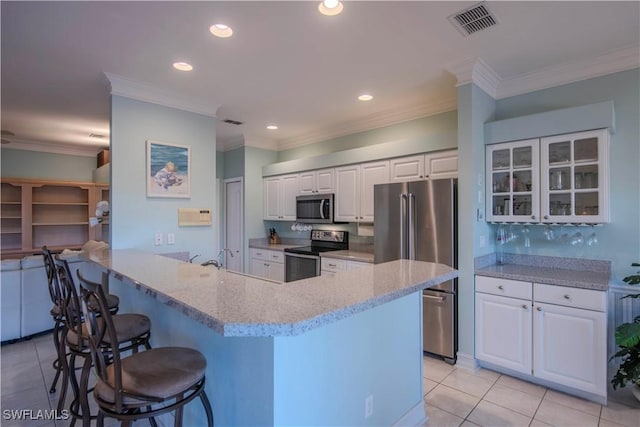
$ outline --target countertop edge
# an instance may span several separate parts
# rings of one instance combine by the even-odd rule
[[[609,283],[600,283],[576,281],[551,277],[547,276],[524,274],[513,273],[492,271],[485,268],[475,269],[474,275],[498,278],[546,284],[568,287],[592,290],[601,291],[608,291],[609,287]]]

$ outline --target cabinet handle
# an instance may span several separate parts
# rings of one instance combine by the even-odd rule
[[[542,308],[538,306],[537,308],[536,306],[536,310],[538,311],[542,311]]]
[[[527,305],[526,304],[522,304],[522,308],[525,310],[527,310]]]
[[[549,217],[550,216],[546,215],[544,217],[545,220],[549,219]]]
[[[424,178],[421,174],[419,177],[420,178]]]
[[[501,285],[499,285],[498,288],[499,290],[503,290],[505,288]]]
[[[572,299],[571,298],[569,294],[565,294],[564,297],[564,299],[568,300]]]
[[[334,264],[329,263],[328,265],[331,267],[336,267],[336,265]]]
[[[536,219],[536,216],[534,215],[533,214],[531,218],[534,220]]]

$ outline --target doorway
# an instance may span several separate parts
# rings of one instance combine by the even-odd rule
[[[225,234],[224,247],[230,249],[234,256],[232,257],[225,251],[225,256],[224,265],[227,269],[240,272],[243,272],[243,222],[244,218],[243,203],[243,177],[238,177],[224,180],[225,194]]]

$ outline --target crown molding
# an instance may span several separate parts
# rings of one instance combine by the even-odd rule
[[[2,149],[15,149],[19,150],[43,152],[58,154],[79,156],[88,157],[94,157],[101,151],[109,148],[108,146],[104,147],[72,144],[68,144],[36,141],[12,138],[11,143],[2,145]]]
[[[152,86],[146,83],[133,80],[125,77],[110,73],[104,72],[109,84],[109,90],[111,94],[182,110],[204,115],[216,118],[216,112],[221,104],[211,104],[203,100],[193,98],[180,93],[169,91]]]
[[[336,126],[332,126],[331,129],[324,129],[281,140],[278,141],[277,150],[284,150],[294,148],[328,140],[356,133],[375,129],[400,123],[411,120],[429,116],[454,110],[457,108],[457,99],[454,97],[437,102],[414,105],[400,110],[396,109],[379,112],[368,116],[356,121],[350,122],[345,122]]]
[[[529,72],[510,78],[502,80],[498,87],[496,99],[500,99],[588,79],[632,69],[640,67],[640,45],[636,44],[611,51],[593,58],[563,63]]]
[[[456,76],[457,82],[456,87],[471,83],[474,83],[492,97],[496,98],[497,91],[502,81],[499,75],[481,58],[471,58],[449,65],[446,69]]]

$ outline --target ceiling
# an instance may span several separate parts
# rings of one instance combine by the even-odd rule
[[[109,144],[109,85],[105,73],[163,91],[166,95],[177,94],[211,110],[218,120],[217,133],[218,149],[229,149],[243,144],[274,149],[284,149],[454,109],[456,96],[456,69],[480,57],[484,76],[499,98],[540,88],[640,66],[640,2],[507,2],[487,2],[500,24],[464,38],[446,17],[478,2],[470,1],[425,2],[345,1],[341,15],[329,17],[319,14],[316,1],[196,2],[1,2],[1,126],[9,147],[47,151],[95,153]],[[216,22],[232,26],[234,35],[226,39],[214,38],[207,29]],[[176,60],[192,63],[194,70],[186,73],[171,68]],[[375,97],[366,103],[356,99],[363,92]],[[222,123],[223,118],[244,122],[239,126]],[[266,124],[278,124],[279,130],[266,130]],[[105,138],[89,137],[93,132]]]

